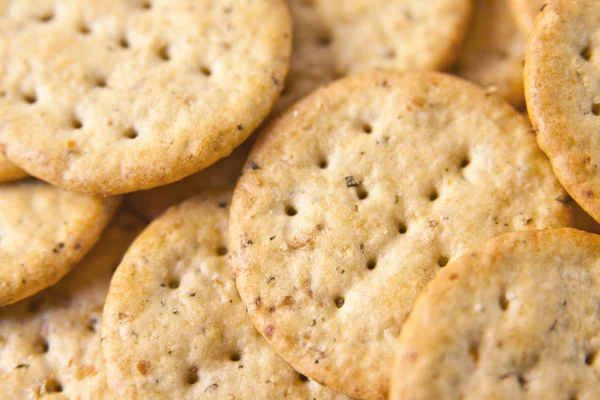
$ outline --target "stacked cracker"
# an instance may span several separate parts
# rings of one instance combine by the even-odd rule
[[[599,398],[600,382],[596,354],[600,347],[600,319],[595,292],[600,280],[599,231],[596,119],[600,109],[596,93],[598,24],[593,1],[555,0],[545,6],[534,0],[102,0],[0,0],[0,261],[0,399],[440,399]],[[522,111],[526,101],[533,128]]]

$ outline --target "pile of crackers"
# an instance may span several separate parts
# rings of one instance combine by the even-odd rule
[[[310,400],[549,399],[584,400],[600,398],[600,143],[600,12],[593,0],[0,0],[0,399],[120,399]]]

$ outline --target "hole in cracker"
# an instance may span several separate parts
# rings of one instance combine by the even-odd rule
[[[297,215],[298,212],[297,212],[296,208],[290,205],[288,205],[285,207],[285,211],[286,215],[290,216],[294,216]]]
[[[133,127],[129,127],[123,132],[123,136],[128,139],[134,139],[138,137],[138,131]]]
[[[223,246],[219,246],[217,249],[217,255],[222,256],[224,256],[228,254],[228,250],[227,247]]]
[[[428,199],[432,202],[438,199],[439,197],[439,195],[436,189],[435,188],[431,190],[428,197],[430,198]]]
[[[477,364],[479,359],[479,346],[478,344],[474,344],[470,346],[469,351],[469,355],[472,360],[475,364]]]
[[[374,270],[376,268],[377,264],[377,260],[373,258],[372,258],[367,261],[367,269],[370,270]]]
[[[325,34],[318,37],[317,42],[318,45],[322,47],[326,47],[331,45],[332,40],[330,36]]]
[[[586,354],[585,360],[585,364],[588,365],[588,366],[593,364],[596,358],[596,354],[598,353],[593,352],[591,353]]]
[[[356,189],[357,196],[359,200],[363,200],[367,198],[369,194],[367,190],[363,187],[361,186],[357,186]]]
[[[594,115],[596,116],[600,116],[600,103],[593,103],[592,106],[591,110]]]
[[[47,23],[53,20],[55,16],[53,11],[50,11],[42,15],[38,18],[40,22]]]
[[[96,325],[98,321],[96,318],[90,318],[90,320],[88,322],[87,329],[89,332],[96,333]]]
[[[590,44],[588,44],[581,52],[580,54],[583,59],[587,61],[589,61],[592,57],[592,48]]]
[[[319,162],[318,166],[322,169],[326,169],[328,167],[328,163],[327,159],[323,157]]]
[[[91,33],[91,28],[87,23],[83,22],[79,25],[79,26],[78,30],[80,34],[85,35],[87,35]]]
[[[466,157],[463,157],[460,163],[460,168],[463,169],[467,167],[470,163],[470,160],[468,156],[464,156]]]
[[[71,119],[71,127],[76,130],[78,130],[82,128],[83,124],[79,118],[75,115],[73,115]]]
[[[118,43],[121,48],[124,49],[129,49],[130,45],[130,43],[126,36],[124,36],[120,38]]]
[[[507,310],[509,306],[509,302],[504,291],[502,291],[499,297],[499,305],[501,309],[501,310],[505,311]]]
[[[518,375],[517,380],[522,391],[523,389],[523,391],[527,390],[528,381],[527,380],[523,375]]]
[[[230,360],[233,362],[237,362],[241,360],[241,354],[239,352],[235,352],[230,355]]]
[[[334,300],[334,302],[335,306],[339,309],[343,307],[345,303],[345,300],[341,297],[336,297]]]
[[[165,45],[158,50],[158,55],[160,59],[164,61],[168,61],[171,59],[170,50],[168,45]]]
[[[94,84],[95,86],[100,88],[104,88],[107,86],[107,82],[106,78],[102,76],[99,76],[95,78]]]
[[[448,264],[449,260],[449,258],[445,256],[440,256],[438,259],[438,266],[443,268],[444,267]]]
[[[302,382],[307,382],[309,381],[308,377],[307,377],[304,375],[299,373],[298,375],[298,379]]]
[[[34,345],[34,347],[37,353],[47,353],[49,350],[49,345],[48,341],[44,338],[43,337],[39,337],[37,341]]]
[[[207,77],[211,76],[212,75],[212,71],[209,67],[205,65],[201,65],[199,69],[200,69],[201,74]]]
[[[152,5],[150,1],[142,1],[140,8],[144,10],[150,10],[152,7]]]
[[[407,226],[404,222],[400,222],[399,224],[398,222],[398,232],[401,234],[406,234],[407,232]]]
[[[189,385],[193,385],[199,381],[198,368],[196,367],[189,367],[188,370],[187,374],[186,381]]]
[[[571,400],[578,400],[579,397],[577,393],[572,393],[569,397],[568,399]]]
[[[171,278],[170,280],[169,278],[168,284],[167,284],[170,289],[177,289],[180,285],[180,280],[177,278]]]
[[[373,129],[372,125],[368,124],[369,123],[365,123],[362,125],[362,129],[365,134],[371,134],[373,130]]]
[[[22,96],[23,101],[29,104],[35,104],[37,101],[37,95],[34,93],[24,93]]]
[[[59,393],[63,392],[63,388],[61,383],[57,380],[52,378],[48,378],[44,380],[41,390],[42,393],[50,394],[55,393]]]

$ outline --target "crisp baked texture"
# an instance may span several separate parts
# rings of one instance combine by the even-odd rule
[[[511,233],[491,240],[475,252],[462,256],[436,276],[417,302],[400,336],[390,400],[474,399],[600,399],[599,361],[596,356],[600,346],[600,325],[598,289],[600,282],[600,236],[571,229],[557,229],[544,231]]]
[[[289,7],[293,25],[293,49],[289,72],[281,96],[275,104],[271,116],[276,116],[300,99],[314,90],[318,87],[331,81],[338,77],[336,71],[334,54],[331,45],[331,34],[317,12],[316,5],[317,0],[288,0]]]
[[[118,197],[106,198],[75,193],[56,188],[46,183],[32,180],[0,185],[0,306],[16,302],[54,284],[68,272],[95,244],[117,209],[120,201]]]
[[[112,273],[128,246],[142,227],[142,223],[133,216],[121,212],[116,217],[94,249],[84,258],[74,270],[56,285],[26,300],[0,309],[0,399],[45,399],[92,400],[108,399],[105,375],[101,352],[100,333],[103,306]]]
[[[331,32],[331,41],[338,73],[345,74],[384,69],[403,71],[412,70],[440,70],[450,66],[456,58],[468,24],[471,11],[471,0],[328,0],[315,0],[323,22]]]
[[[508,0],[511,7],[511,9],[514,18],[522,32],[526,35],[530,33],[532,28],[533,28],[536,16],[548,1],[549,0]]]
[[[598,167],[600,158],[600,79],[600,55],[597,51],[600,43],[600,25],[598,21],[599,12],[595,1],[581,1],[561,0],[549,2],[538,18],[529,40],[526,53],[525,80],[527,107],[538,138],[539,145],[548,156],[558,179],[576,202],[597,221],[600,221],[600,172]]]
[[[227,224],[231,191],[204,193],[172,208],[150,225],[129,250],[115,273],[106,302],[102,331],[109,389],[114,399],[212,399],[277,400],[281,399],[332,400],[349,399],[301,376],[282,360],[254,328],[237,293],[227,253]]]
[[[523,64],[526,36],[518,30],[512,18],[506,0],[475,0],[472,20],[454,70],[456,74],[487,88],[489,92],[498,94],[518,109],[524,108]]]
[[[525,118],[497,96],[488,97],[481,88],[455,77],[439,73],[405,74],[382,72],[345,78],[319,90],[288,110],[264,132],[251,152],[233,197],[229,240],[237,285],[252,321],[279,354],[303,374],[350,396],[368,399],[386,399],[393,356],[389,351],[422,288],[448,261],[502,232],[564,226],[571,223],[571,211],[565,191],[560,187]]]
[[[103,194],[116,194],[151,188],[179,180],[208,166],[231,153],[266,117],[283,86],[291,50],[291,24],[284,0],[180,0],[70,0],[17,2],[2,0],[0,4],[0,85],[0,143],[5,144],[7,157],[32,175],[67,189]]]
[[[292,104],[316,88],[334,79],[335,71],[328,33],[321,22],[314,7],[314,0],[288,0],[293,23],[293,50],[290,67],[281,96],[277,101],[269,117],[275,117]],[[175,183],[149,190],[131,193],[125,199],[125,203],[147,218],[155,218],[171,206],[179,203],[195,194],[223,188],[233,188],[239,176],[256,136],[253,135],[230,155],[203,171]]]
[[[27,177],[27,174],[22,170],[8,160],[1,151],[0,153],[0,183],[18,180]]]

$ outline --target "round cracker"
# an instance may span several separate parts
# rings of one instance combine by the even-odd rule
[[[471,11],[471,0],[465,0],[335,0],[316,0],[323,21],[332,33],[332,45],[338,72],[344,74],[369,71],[378,69],[407,70],[441,70],[451,65],[455,59],[467,28]]]
[[[337,76],[334,57],[331,45],[331,34],[319,16],[315,3],[319,0],[288,0],[293,26],[293,49],[289,71],[281,96],[275,104],[273,111],[271,115],[276,116],[300,99],[322,85],[334,80]]]
[[[508,9],[507,0],[476,0],[471,25],[467,34],[454,71],[457,75],[474,82],[501,96],[515,107],[519,109],[524,106],[523,69],[523,62],[526,37],[517,28]]]
[[[200,195],[168,211],[150,225],[127,252],[112,281],[104,312],[103,343],[109,389],[114,398],[138,399],[161,398],[192,399],[271,399],[342,400],[347,398],[306,379],[291,368],[273,351],[253,326],[237,293],[227,254],[227,226],[230,191]]]
[[[130,215],[119,213],[109,227],[97,245],[74,270],[56,285],[27,300],[0,309],[0,399],[29,399],[50,398],[79,400],[90,399],[108,399],[104,368],[102,360],[100,334],[102,312],[104,301],[114,267],[119,263],[121,257],[142,226],[141,222]]]
[[[293,50],[289,73],[286,79],[284,88],[271,113],[271,117],[275,117],[292,104],[318,87],[334,79],[335,71],[328,33],[321,22],[314,5],[314,0],[288,0],[293,24]],[[125,203],[147,218],[152,219],[163,213],[166,209],[185,200],[193,195],[218,189],[234,187],[254,140],[255,134],[231,154],[203,171],[175,183],[149,190],[131,193],[125,199]]]
[[[600,127],[600,46],[600,28],[597,5],[595,1],[577,1],[562,0],[548,4],[538,19],[527,46],[525,77],[527,107],[534,126],[538,133],[538,143],[550,159],[556,176],[575,201],[596,220],[600,222],[600,138],[598,134]]]
[[[519,27],[524,34],[528,35],[533,27],[536,16],[548,1],[549,0],[508,0],[513,16]]]
[[[6,95],[0,98],[0,142],[5,142],[7,158],[34,176],[71,190],[107,194],[115,194],[150,188],[179,180],[208,166],[232,152],[265,118],[282,88],[291,50],[291,27],[287,9],[283,0],[180,0],[70,0],[17,3],[4,0],[1,4],[0,29],[1,89]]]
[[[18,180],[27,177],[27,174],[23,170],[19,168],[7,159],[5,155],[0,151],[0,183]]]
[[[390,399],[568,399],[600,399],[600,363],[596,356],[600,346],[600,315],[598,310],[600,277],[600,236],[571,229],[557,229],[545,231],[511,233],[492,240],[475,252],[461,257],[439,274],[429,285],[426,293],[419,299],[400,336]]]
[[[571,209],[526,120],[504,101],[463,80],[439,73],[405,74],[383,72],[346,78],[316,92],[291,108],[260,137],[237,184],[231,212],[230,243],[239,292],[255,325],[284,359],[306,376],[348,395],[368,399],[386,399],[392,356],[389,351],[422,288],[451,259],[501,232],[562,226],[571,222]]]
[[[16,302],[54,284],[67,273],[90,250],[100,237],[101,233],[112,217],[119,204],[119,198],[105,198],[80,194],[58,189],[42,182],[30,180],[9,184],[0,185],[0,306]]]

